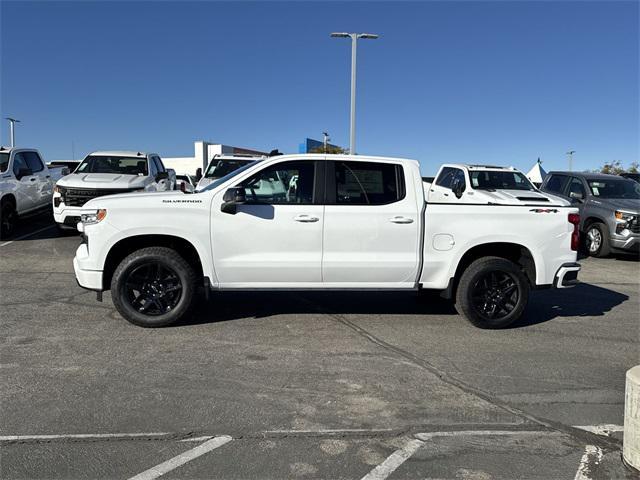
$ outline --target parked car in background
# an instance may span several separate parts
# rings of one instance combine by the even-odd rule
[[[20,217],[49,207],[53,193],[55,182],[68,173],[68,167],[49,167],[44,163],[38,150],[27,148],[0,148],[0,238],[7,238],[14,230],[16,222]]]
[[[176,180],[176,190],[180,190],[187,193],[193,193],[196,187],[191,176],[187,175],[177,175]]]
[[[165,168],[160,157],[154,153],[147,153],[123,151],[100,151],[89,154],[80,164],[75,171],[59,180],[54,188],[53,201],[54,218],[59,226],[74,228],[79,221],[84,204],[91,199],[107,195],[146,191],[149,192],[174,190],[175,184],[175,172],[172,173]]]
[[[605,257],[612,251],[627,251],[636,252],[640,251],[640,184],[629,179],[614,175],[590,173],[566,172],[549,172],[542,186],[542,190],[568,200],[579,208],[581,220],[580,228],[583,233],[586,249],[590,256]]]
[[[197,182],[196,190],[201,190],[216,180],[229,174],[237,169],[256,161],[263,160],[267,157],[245,156],[221,156],[215,155],[209,163],[202,178]]]
[[[188,313],[198,290],[296,289],[331,290],[439,290],[447,298],[454,298],[459,312],[480,328],[501,328],[516,322],[524,313],[531,288],[569,287],[577,283],[578,210],[567,201],[550,195],[519,189],[515,171],[500,168],[452,165],[441,168],[430,191],[424,187],[418,161],[396,158],[340,155],[304,154],[271,157],[263,161],[249,163],[191,195],[178,192],[101,197],[87,203],[78,229],[85,234],[74,259],[75,274],[80,286],[100,292],[110,289],[115,307],[126,320],[146,328],[173,324]],[[472,173],[477,171],[491,178],[494,171],[514,190],[497,191],[474,184]]]
[[[619,175],[625,178],[628,178],[640,183],[640,173],[624,172]]]
[[[81,160],[58,160],[56,161],[52,161],[47,163],[47,165],[51,167],[55,167],[64,166],[68,168],[70,173],[74,171],[78,166],[81,162]]]

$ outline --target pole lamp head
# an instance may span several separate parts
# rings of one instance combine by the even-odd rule
[[[333,32],[335,33],[331,33],[330,36],[336,38],[346,38],[350,37],[350,35],[349,33],[341,32]]]
[[[357,35],[359,39],[375,39],[379,38],[379,35],[375,34],[363,33]]]

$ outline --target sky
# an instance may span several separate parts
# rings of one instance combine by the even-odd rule
[[[490,1],[220,2],[215,1],[75,2],[0,1],[0,144],[9,144],[6,115],[23,120],[16,131],[18,145],[38,148],[47,160],[79,158],[94,150],[119,149],[154,151],[165,157],[193,155],[193,141],[202,140],[269,151],[273,148],[295,153],[306,137],[321,139],[323,130],[329,132],[332,144],[349,145],[350,41],[328,37],[332,31],[377,33],[381,38],[358,42],[356,150],[359,154],[395,156],[419,159],[424,175],[434,174],[442,162],[509,164],[527,171],[540,156],[546,170],[568,168],[566,152],[574,149],[574,169],[592,169],[615,159],[627,165],[639,159],[639,1]]]

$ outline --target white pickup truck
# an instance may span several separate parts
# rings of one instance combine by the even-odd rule
[[[175,171],[165,168],[158,154],[126,151],[100,151],[89,154],[70,175],[65,176],[56,184],[53,197],[54,219],[60,227],[75,228],[78,222],[85,203],[91,199],[107,195],[148,191],[146,192],[169,191],[175,189],[176,179]]]
[[[115,308],[130,322],[145,327],[168,325],[187,315],[199,287],[209,290],[304,289],[411,290],[434,289],[455,300],[458,311],[480,328],[501,328],[518,320],[525,310],[531,288],[567,287],[576,283],[580,265],[576,263],[579,217],[569,202],[538,192],[519,171],[498,168],[452,165],[443,166],[433,184],[423,183],[417,161],[395,158],[316,154],[280,156],[249,164],[214,182],[201,192],[102,197],[88,202],[78,228],[84,235],[73,262],[79,285],[100,292],[110,289]]]
[[[55,182],[69,171],[67,167],[49,167],[44,163],[40,154],[37,150],[28,148],[14,148],[6,149],[0,146],[0,238],[5,238],[11,235],[15,228],[15,224],[19,217],[50,207]]]

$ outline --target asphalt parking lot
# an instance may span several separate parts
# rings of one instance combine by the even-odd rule
[[[201,305],[189,321],[174,327],[153,330],[138,328],[119,318],[107,293],[102,304],[76,284],[71,261],[80,239],[74,235],[60,236],[46,214],[21,225],[14,241],[0,241],[0,294],[2,333],[1,366],[0,471],[2,478],[228,478],[232,479],[301,478],[344,479],[636,479],[621,461],[625,371],[639,362],[640,262],[630,258],[582,259],[581,285],[573,289],[534,292],[525,320],[514,328],[498,331],[479,331],[456,314],[451,305],[435,296],[392,293],[220,293]]]

